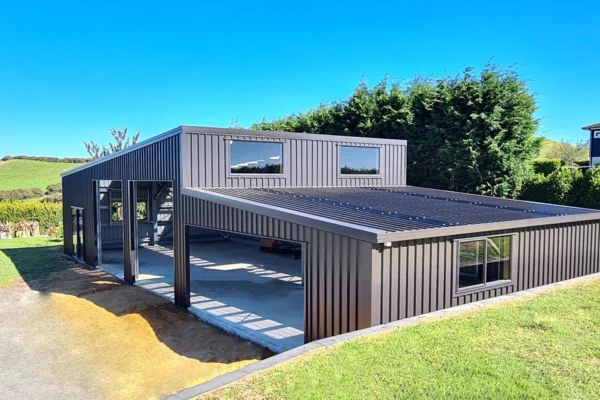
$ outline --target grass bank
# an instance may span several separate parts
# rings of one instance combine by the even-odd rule
[[[4,162],[0,162],[0,191],[7,190],[33,188],[38,188],[45,190],[48,185],[62,182],[60,174],[65,171],[76,167],[82,164],[49,162],[29,160],[11,160]]]
[[[54,272],[62,270],[71,266],[71,264],[60,258],[60,251],[62,247],[62,240],[50,238],[28,238],[26,239],[18,239],[0,240],[0,287],[6,286],[18,278],[30,279],[43,278]]]
[[[600,280],[570,288],[543,294],[531,300],[510,303],[494,308],[444,320],[425,323],[377,337],[350,342],[333,349],[325,350],[271,370],[252,379],[213,394],[213,398],[326,399],[366,399],[427,398],[460,399],[482,398],[491,399],[575,399],[600,399]]]

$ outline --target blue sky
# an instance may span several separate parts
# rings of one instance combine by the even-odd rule
[[[480,68],[490,60],[503,66],[516,64],[538,98],[541,133],[553,139],[585,137],[580,126],[600,122],[600,2],[576,1],[567,3],[514,1],[494,2],[402,2],[327,2],[322,0],[297,2],[205,2],[23,1],[4,2],[0,16],[0,155],[85,156],[82,140],[109,141],[109,128],[127,126],[147,138],[181,124],[228,127],[233,118],[246,127],[265,116],[270,119],[314,107],[322,101],[340,100],[349,95],[364,74],[369,84],[376,84],[386,72],[399,79],[459,72],[469,66]]]

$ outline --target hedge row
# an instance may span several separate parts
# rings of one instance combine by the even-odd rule
[[[65,158],[51,157],[41,157],[21,155],[15,156],[6,155],[0,160],[7,161],[15,159],[26,160],[42,161],[49,162],[72,163],[85,163],[92,160],[89,158],[75,158],[69,157]]]
[[[41,189],[37,188],[29,188],[27,189],[17,189],[4,191],[0,191],[0,201],[4,201],[23,200],[27,199],[38,198],[44,195],[44,193]]]
[[[15,224],[24,221],[31,223],[38,222],[40,226],[41,233],[46,234],[50,228],[60,228],[62,225],[62,203],[23,202],[17,202],[9,201],[7,202],[0,202],[0,224],[7,223]]]
[[[40,201],[51,202],[58,202],[62,201],[62,185],[58,183],[54,184],[48,185],[45,192],[38,188],[16,189],[5,191],[0,191],[0,201],[13,201],[31,199],[39,198],[44,196]]]
[[[536,174],[548,175],[564,166],[566,164],[562,160],[558,159],[539,159],[532,162],[533,169]]]
[[[594,168],[588,169],[584,172],[580,169],[563,167],[547,175],[537,174],[530,180],[525,182],[520,197],[521,199],[541,202],[589,208],[600,209],[600,168]]]

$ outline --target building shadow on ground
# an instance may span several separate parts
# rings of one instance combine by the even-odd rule
[[[1,250],[12,262],[29,288],[43,294],[57,293],[84,299],[119,317],[136,314],[142,317],[152,329],[158,340],[179,355],[205,362],[230,363],[246,360],[263,359],[272,356],[273,353],[247,341],[230,335],[199,320],[191,314],[163,298],[139,287],[128,285],[111,275],[99,269],[86,269],[62,254],[62,246],[5,249]],[[45,271],[39,271],[39,267],[34,267],[32,263],[42,263],[49,268]]]

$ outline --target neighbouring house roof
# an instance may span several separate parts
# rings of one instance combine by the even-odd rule
[[[376,243],[481,232],[600,219],[600,212],[595,210],[506,199],[406,186],[402,187],[337,187],[317,188],[313,187],[277,188],[185,188],[183,193],[190,196],[318,228]]]
[[[591,130],[600,129],[600,123],[595,123],[597,124],[594,124],[582,127],[583,130]]]

